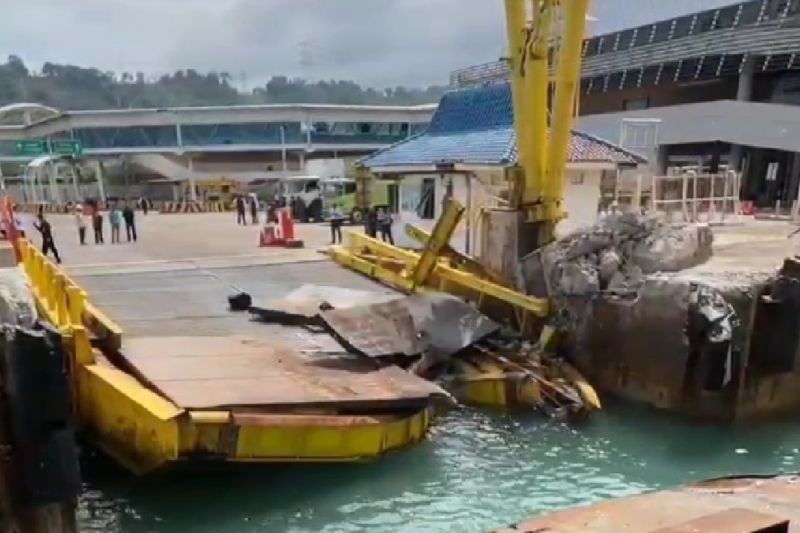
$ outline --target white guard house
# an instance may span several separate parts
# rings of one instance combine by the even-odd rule
[[[429,127],[425,132],[379,151],[361,160],[360,164],[383,179],[396,179],[400,182],[395,221],[395,237],[401,245],[412,245],[410,241],[401,238],[404,224],[408,222],[429,230],[441,212],[446,198],[450,195],[467,207],[468,216],[450,244],[463,251],[477,254],[479,246],[481,207],[503,205],[507,189],[503,171],[517,162],[511,91],[508,83],[496,83],[482,87],[454,90],[443,96]],[[615,184],[619,170],[647,163],[645,158],[621,147],[585,133],[574,131],[571,140],[565,187],[565,208],[570,216],[557,227],[560,234],[594,223],[600,210],[613,200]]]

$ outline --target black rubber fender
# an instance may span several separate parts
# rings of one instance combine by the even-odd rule
[[[69,378],[66,358],[59,333],[46,325],[37,330],[30,330],[19,327],[5,328],[3,345],[4,375],[4,382],[12,433],[15,441],[21,446],[47,432],[49,427],[69,425],[72,417],[71,400],[69,389]]]

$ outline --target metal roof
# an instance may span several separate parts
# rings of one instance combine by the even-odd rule
[[[414,106],[370,106],[319,104],[270,104],[260,105],[161,108],[157,109],[121,109],[65,111],[53,116],[36,121],[28,125],[0,125],[0,139],[38,138],[80,128],[112,128],[154,126],[241,124],[265,122],[297,122],[303,124],[318,122],[373,122],[426,123],[436,108],[435,104]]]
[[[646,109],[642,110],[585,116],[578,119],[578,126],[597,135],[612,137],[620,134],[622,121],[627,118],[655,118],[661,121],[658,133],[659,144],[664,145],[715,142],[722,142],[764,148],[791,151],[800,151],[800,106],[727,100]]]
[[[463,164],[481,166],[510,166],[517,162],[516,139],[513,126],[513,109],[510,85],[504,83],[447,92],[443,97],[428,129],[425,133],[396,144],[361,160],[361,164],[371,168],[423,166],[434,166],[440,164]],[[645,161],[641,157],[618,146],[586,133],[574,131],[569,148],[569,161],[575,163],[637,164]]]
[[[758,70],[771,71],[797,68],[796,54],[800,53],[800,4],[787,0],[750,0],[609,33],[593,36],[584,41],[582,75],[586,81],[583,90],[589,92],[623,89],[674,81],[710,78],[738,73],[745,58],[755,56]],[[508,67],[504,60],[465,68],[451,73],[451,84],[458,86],[473,85],[508,78]]]

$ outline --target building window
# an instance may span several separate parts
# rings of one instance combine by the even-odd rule
[[[645,97],[646,98],[628,99],[623,100],[623,110],[628,111],[645,109],[649,108],[649,98]]]

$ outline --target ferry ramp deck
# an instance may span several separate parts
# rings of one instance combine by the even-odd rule
[[[344,351],[331,337],[301,328],[268,324],[255,320],[249,314],[229,311],[227,297],[242,288],[258,301],[279,299],[303,285],[325,282],[340,288],[374,292],[390,292],[330,262],[314,262],[263,266],[249,266],[210,270],[199,268],[172,271],[79,276],[74,278],[91,296],[94,304],[124,331],[119,354],[121,365],[175,404],[184,409],[212,409],[238,407],[355,407],[373,408],[409,405],[419,407],[432,389],[395,366],[376,370],[372,361],[334,354]]]
[[[387,289],[322,258],[314,249],[328,241],[328,227],[300,226],[300,233],[308,245],[306,250],[256,249],[258,227],[237,228],[226,214],[141,217],[140,242],[135,244],[78,246],[71,217],[51,215],[65,267],[59,267],[43,257],[36,247],[23,243],[23,264],[41,313],[69,335],[64,339],[69,353],[77,416],[84,433],[124,467],[141,474],[180,462],[318,462],[368,460],[424,439],[436,405],[446,393],[435,385],[391,366],[379,369],[372,361],[342,354],[342,348],[326,335],[254,321],[249,314],[229,311],[227,298],[239,288],[251,294],[255,303],[278,299],[307,284],[386,293]]]

